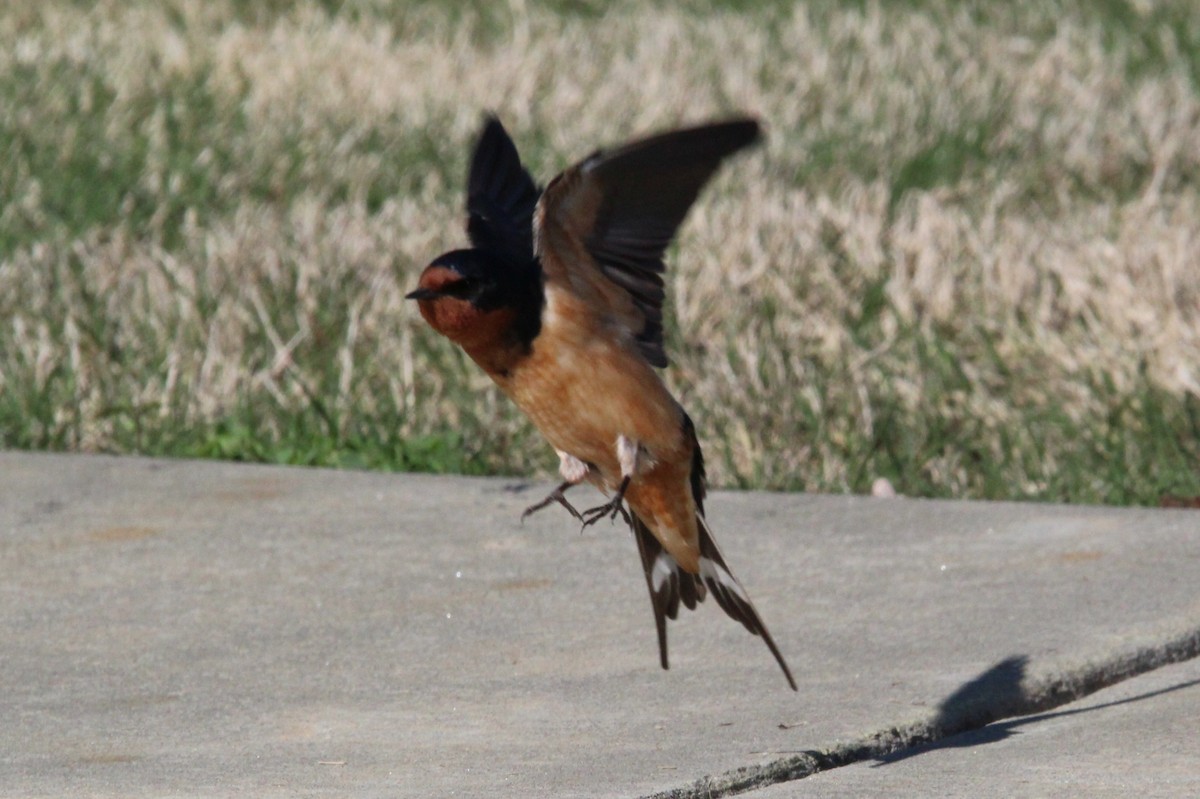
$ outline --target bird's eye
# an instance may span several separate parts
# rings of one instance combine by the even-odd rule
[[[449,284],[442,287],[441,292],[443,295],[456,298],[465,298],[471,293],[472,287],[470,281],[466,279],[462,279]]]

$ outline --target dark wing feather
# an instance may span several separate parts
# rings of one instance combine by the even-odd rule
[[[513,263],[524,264],[533,259],[532,219],[540,191],[529,174],[522,166],[516,147],[496,116],[488,116],[474,151],[468,177],[467,206],[467,232],[474,247],[494,253]]]
[[[711,178],[723,159],[758,140],[760,133],[757,121],[742,119],[670,132],[637,141],[607,153],[597,153],[583,163],[582,172],[600,185],[603,197],[590,234],[583,242],[607,278],[628,291],[647,322],[637,336],[643,354],[656,368],[668,365],[662,341],[662,306],[664,298],[663,255],[704,184]]]

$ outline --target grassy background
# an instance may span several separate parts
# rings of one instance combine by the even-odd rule
[[[829,4],[513,2],[478,13],[470,2],[13,2],[0,9],[0,445],[19,448],[126,452],[474,473],[548,473],[555,463],[548,447],[459,352],[429,332],[402,296],[430,257],[461,244],[461,187],[468,151],[484,108],[498,111],[541,180],[600,145],[654,129],[744,110],[760,115],[769,129],[767,145],[727,168],[694,210],[671,260],[668,378],[699,426],[717,485],[859,492],[886,476],[902,494],[1148,504],[1200,493],[1200,13],[1192,2],[834,3]]]

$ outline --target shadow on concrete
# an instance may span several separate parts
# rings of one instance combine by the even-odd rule
[[[941,703],[937,717],[930,723],[931,731],[942,731],[945,737],[877,757],[873,767],[878,767],[940,749],[976,747],[1001,741],[1019,733],[1019,728],[1051,719],[1082,714],[1149,699],[1200,684],[1200,678],[1162,689],[1090,707],[1028,715],[1000,722],[992,720],[1004,717],[1004,708],[1018,707],[1026,698],[1021,686],[1028,660],[1026,656],[1015,656],[1002,661],[962,686]]]

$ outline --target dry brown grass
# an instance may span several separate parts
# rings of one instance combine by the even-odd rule
[[[6,87],[0,122],[10,139],[37,138],[0,169],[8,198],[0,214],[0,390],[8,445],[199,452],[235,418],[242,437],[290,450],[305,436],[361,449],[382,440],[394,455],[414,439],[466,448],[465,462],[438,451],[369,463],[520,471],[547,466],[546,448],[448,343],[435,339],[401,298],[429,257],[461,243],[461,173],[483,109],[497,110],[542,180],[596,146],[653,129],[744,110],[761,116],[770,131],[765,148],[734,163],[700,201],[672,261],[673,365],[667,374],[701,427],[716,484],[862,491],[880,474],[912,493],[1148,501],[1158,491],[1195,489],[1196,476],[1177,466],[1133,491],[1120,472],[1163,460],[1156,447],[1175,445],[1181,463],[1200,455],[1200,196],[1200,113],[1195,52],[1150,9],[1123,25],[1070,7],[1029,2],[1006,14],[935,2],[915,11],[885,6],[705,13],[632,5],[593,19],[514,2],[494,18],[382,3],[335,17],[308,3],[253,21],[227,3],[5,6],[0,20],[0,78]],[[55,184],[83,163],[83,184]],[[52,151],[59,168],[28,154]]]

